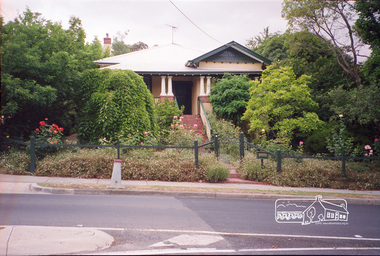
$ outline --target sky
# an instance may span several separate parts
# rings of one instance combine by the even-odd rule
[[[264,28],[269,27],[269,33],[284,32],[287,28],[287,23],[281,16],[281,10],[282,0],[1,0],[1,14],[4,18],[5,23],[14,19],[29,7],[32,12],[40,12],[43,18],[56,22],[60,22],[65,29],[69,27],[68,23],[71,16],[79,17],[86,33],[86,41],[90,42],[97,36],[102,43],[107,32],[111,38],[116,37],[118,32],[129,32],[123,41],[127,44],[132,44],[141,41],[151,47],[155,45],[167,45],[173,42],[182,46],[203,51],[210,51],[233,40],[245,46],[247,41],[263,32]],[[173,34],[172,26],[176,27]]]

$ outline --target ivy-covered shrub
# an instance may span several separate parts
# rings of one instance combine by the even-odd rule
[[[78,138],[83,143],[98,143],[100,139],[105,138],[112,142],[130,137],[131,136],[144,138],[144,132],[156,133],[156,122],[154,110],[154,100],[152,95],[143,81],[142,77],[129,70],[92,70],[86,71],[82,78],[82,88],[84,104],[81,110],[81,119],[78,131]]]

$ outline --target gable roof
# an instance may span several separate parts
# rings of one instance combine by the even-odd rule
[[[200,56],[192,60],[189,60],[186,64],[186,66],[198,66],[199,62],[204,61],[232,62],[244,62],[261,63],[265,65],[270,65],[271,61],[268,59],[234,41],[230,42],[214,50]]]
[[[128,69],[140,74],[222,74],[227,72],[234,73],[261,74],[262,70],[242,69],[216,68],[200,68],[197,64],[201,61],[214,61],[223,62],[223,60],[237,62],[261,63],[264,65],[269,65],[270,61],[260,55],[233,41],[205,54],[199,51],[191,49],[175,44],[154,47],[147,49],[101,59],[94,62],[103,65],[108,65],[103,68],[118,69]]]

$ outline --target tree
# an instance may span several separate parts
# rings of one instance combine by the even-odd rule
[[[359,34],[365,43],[370,44],[372,51],[371,56],[367,60],[363,68],[363,72],[368,82],[376,84],[380,83],[380,22],[380,1],[371,1],[359,0],[361,1],[356,1],[355,6],[359,16],[355,23]]]
[[[132,71],[128,70],[95,69],[86,71],[83,76],[83,88],[85,104],[81,112],[81,121],[79,127],[78,137],[81,142],[98,143],[100,138],[104,138],[112,142],[119,140],[127,140],[131,137],[136,138],[144,138],[144,132],[156,133],[156,122],[154,108],[154,100],[152,95],[144,83],[142,78]]]
[[[263,36],[257,36],[249,41],[248,42],[247,47],[251,47],[252,50],[269,59],[273,61],[279,61],[287,58],[288,56],[287,52],[288,48],[285,44],[285,35],[278,33],[270,34],[267,27],[261,34]]]
[[[214,86],[211,91],[210,100],[213,106],[213,111],[220,117],[228,120],[232,120],[235,125],[241,123],[241,118],[244,113],[246,109],[247,103],[250,97],[249,94],[249,89],[251,85],[247,76],[236,76],[229,74],[225,74],[222,79],[217,80]]]
[[[326,1],[304,0],[297,1],[285,0],[283,4],[282,15],[288,22],[291,29],[297,29],[310,31],[314,33],[325,42],[334,55],[342,69],[350,75],[358,87],[362,86],[359,73],[358,58],[358,48],[362,45],[359,37],[355,37],[355,32],[351,24],[355,13],[354,7],[345,0],[341,1]],[[351,58],[347,58],[350,54]]]
[[[359,34],[365,43],[370,44],[372,48],[376,48],[380,49],[380,2],[378,1],[359,0],[355,2],[355,7],[357,11],[359,16],[355,23]]]
[[[1,53],[2,57],[1,80],[2,91],[1,114],[5,116],[5,122],[2,129],[7,135],[26,137],[38,126],[38,122],[47,118],[52,122],[64,127],[66,132],[73,132],[76,126],[76,102],[79,85],[80,73],[84,70],[95,67],[93,60],[101,56],[102,50],[100,44],[85,44],[85,33],[79,19],[74,17],[70,19],[69,29],[63,29],[61,24],[44,19],[40,13],[34,13],[28,8],[22,15],[1,27]]]
[[[113,38],[112,49],[113,56],[114,55],[118,55],[141,50],[150,48],[148,46],[148,45],[140,41],[131,45],[125,43],[124,40],[127,35],[128,35],[128,31],[123,33],[119,31],[117,34],[117,36]]]
[[[148,45],[140,41],[136,43],[134,43],[131,47],[131,51],[137,51],[147,49],[149,48]]]
[[[250,98],[248,103],[246,112],[244,113],[243,120],[248,120],[251,132],[259,133],[264,129],[272,138],[278,136],[285,136],[292,139],[295,134],[300,137],[309,135],[314,130],[318,129],[323,123],[314,111],[319,105],[311,99],[310,90],[308,86],[310,80],[309,76],[303,75],[297,79],[291,67],[286,67],[276,68],[272,65],[263,71],[262,82],[256,81],[252,81],[253,85],[250,89]]]
[[[265,27],[263,32],[260,33],[260,35],[254,37],[248,40],[247,44],[246,46],[250,48],[254,51],[257,51],[258,47],[264,43],[266,39],[270,36],[269,30],[269,26],[267,27]]]

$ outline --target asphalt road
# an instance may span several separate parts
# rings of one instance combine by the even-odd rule
[[[164,196],[149,196],[57,195],[35,194],[0,194],[0,225],[60,226],[65,227],[92,227],[106,232],[116,238],[113,246],[105,251],[99,253],[104,254],[108,252],[114,254],[115,252],[136,254],[140,252],[144,254],[154,253],[197,254],[325,254],[365,254],[380,255],[380,206],[347,204],[348,221],[336,221],[303,225],[299,223],[276,223],[276,200],[256,200],[184,198]]]

